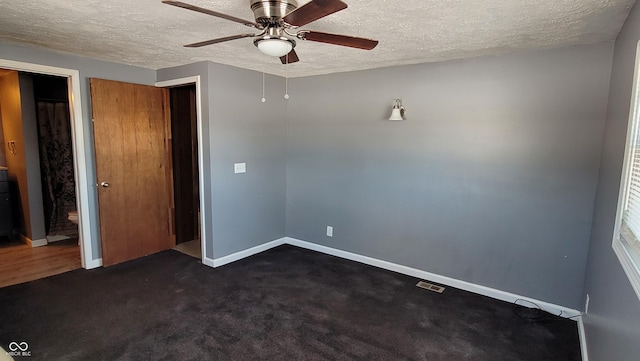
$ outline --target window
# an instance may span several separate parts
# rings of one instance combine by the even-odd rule
[[[638,298],[640,298],[640,42],[636,54],[636,61],[629,121],[626,141],[624,161],[614,233],[613,248],[623,267],[625,272],[629,278]]]

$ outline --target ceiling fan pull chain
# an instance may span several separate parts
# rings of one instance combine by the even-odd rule
[[[288,86],[288,77],[285,77],[285,92],[284,97],[285,99],[289,99]]]
[[[285,91],[284,98],[288,100],[289,99],[288,86],[288,80],[287,71],[285,67]],[[289,54],[291,53],[287,53],[285,56],[285,65],[288,65],[289,63]]]
[[[262,98],[261,100],[264,104],[266,102],[265,93],[265,74],[263,71],[262,76]]]

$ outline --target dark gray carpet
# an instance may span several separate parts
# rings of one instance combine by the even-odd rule
[[[168,251],[112,267],[90,271],[79,270],[29,283],[0,289],[0,341],[5,350],[10,342],[27,342],[32,355],[28,360],[427,360],[431,361],[581,360],[576,323],[567,319],[539,324],[529,322],[515,315],[511,304],[451,288],[440,294],[414,287],[418,279],[291,246],[282,246],[217,269],[202,265],[198,260],[175,251]]]

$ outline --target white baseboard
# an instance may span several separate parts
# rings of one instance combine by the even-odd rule
[[[203,261],[204,264],[209,265],[213,267],[217,267],[222,266],[227,264],[250,256],[267,250],[283,244],[285,243],[285,238],[281,238],[276,240],[260,245],[238,252],[234,253],[230,255],[218,258],[214,258],[211,263],[213,264],[207,264],[211,260],[207,258]]]
[[[575,317],[581,315],[580,311],[551,303],[476,284],[393,263],[333,248],[312,243],[289,237],[279,239],[219,258],[211,259],[204,257],[203,264],[213,267],[219,267],[284,244],[288,244],[358,262],[384,269],[446,285],[507,302],[514,303],[518,301],[524,306],[530,306],[526,303],[534,303],[547,312],[565,317]]]
[[[211,267],[215,267],[214,264],[214,259],[209,258],[205,256],[204,255],[202,262],[204,264]]]
[[[584,323],[583,316],[579,316],[577,320],[578,326],[578,330],[580,342],[581,349],[582,361],[588,361],[589,359],[588,354],[587,341]]]
[[[45,246],[48,244],[48,240],[45,238],[41,239],[35,240],[31,240],[31,246],[34,247],[38,247]]]
[[[46,239],[48,243],[52,243],[61,241],[65,240],[70,239],[70,237],[65,235],[57,235],[53,236],[46,236]]]
[[[102,258],[100,258],[96,259],[86,260],[84,266],[85,269],[92,269],[97,268],[102,266]]]
[[[284,237],[284,243],[355,261],[396,272],[446,285],[493,298],[513,303],[519,300],[527,301],[521,305],[526,306],[526,302],[533,302],[546,311],[564,317],[573,317],[578,316],[582,313],[576,310],[523,296],[456,279],[385,261],[365,256],[312,243],[288,237]]]
[[[33,240],[29,238],[24,235],[20,234],[19,236],[21,241],[32,247],[38,247],[45,246],[49,243],[48,242],[46,238],[35,240]]]

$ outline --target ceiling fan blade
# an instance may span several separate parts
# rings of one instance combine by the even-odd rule
[[[240,34],[238,35],[230,36],[226,37],[209,40],[190,44],[184,45],[184,47],[188,47],[193,48],[205,46],[223,42],[249,37],[253,37],[256,35],[254,34]]]
[[[287,55],[280,57],[282,64],[289,64],[294,63],[299,61],[297,54],[293,48]]]
[[[312,41],[325,43],[361,49],[367,50],[371,50],[378,45],[378,41],[370,39],[334,34],[311,31],[306,31],[301,33],[302,39]]]
[[[347,8],[347,4],[339,0],[312,0],[312,1],[298,8],[285,16],[283,20],[287,23],[294,26],[302,26],[326,16]]]
[[[242,24],[250,27],[259,28],[259,25],[254,22],[217,12],[189,4],[178,1],[163,0],[162,3],[186,9],[202,13],[221,18]]]

